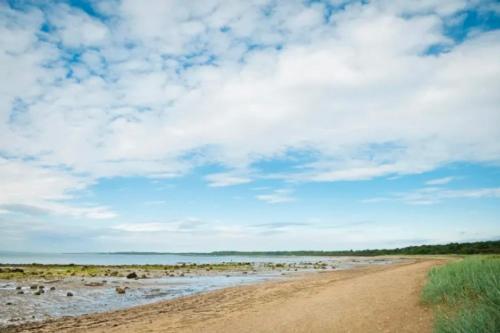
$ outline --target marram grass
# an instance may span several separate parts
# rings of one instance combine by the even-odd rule
[[[500,332],[500,256],[472,256],[457,262],[450,263],[444,266],[434,268],[430,271],[427,283],[422,292],[422,298],[425,303],[430,304],[434,307],[436,316],[434,329],[435,333],[487,333]]]

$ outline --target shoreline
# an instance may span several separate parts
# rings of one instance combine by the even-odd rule
[[[4,305],[0,310],[0,328],[12,325],[55,319],[62,316],[77,316],[129,308],[140,305],[149,304],[224,288],[292,277],[306,273],[346,270],[361,266],[386,265],[408,259],[392,258],[334,257],[330,258],[316,258],[317,261],[309,261],[310,258],[297,258],[295,262],[222,262],[209,264],[183,263],[172,265],[138,265],[134,264],[120,265],[34,264],[25,265],[21,264],[14,265],[0,264],[0,300]]]
[[[134,307],[126,309],[69,318],[51,320],[39,323],[23,324],[6,328],[4,332],[77,332],[81,331],[98,332],[139,332],[143,331],[154,332],[196,332],[207,320],[213,322],[207,327],[203,327],[202,331],[217,331],[218,324],[230,322],[235,326],[235,332],[249,332],[252,327],[258,331],[281,331],[271,322],[264,327],[256,327],[248,321],[244,327],[237,324],[245,318],[251,317],[258,313],[262,313],[257,321],[262,321],[262,315],[272,321],[281,314],[272,314],[281,307],[291,307],[296,312],[302,308],[301,303],[317,298],[322,299],[328,294],[346,296],[345,302],[351,302],[350,306],[363,307],[367,304],[353,304],[359,294],[358,288],[351,289],[351,294],[347,294],[342,284],[352,285],[357,283],[361,289],[370,289],[370,293],[383,293],[384,286],[372,285],[374,279],[386,286],[388,282],[409,270],[413,273],[404,275],[406,279],[412,279],[416,272],[419,279],[412,281],[413,289],[419,289],[425,278],[427,270],[432,266],[444,262],[443,259],[428,258],[422,259],[413,258],[412,262],[399,263],[381,266],[369,266],[340,271],[324,272],[317,274],[305,274],[282,280],[274,280],[247,285],[230,287],[204,293]],[[393,294],[404,308],[407,280],[399,287],[403,287],[399,295]],[[430,320],[429,314],[417,304],[412,304],[420,314]],[[350,307],[346,304],[339,304],[326,302],[327,306]],[[317,314],[309,313],[314,317],[325,315],[320,307]],[[307,325],[316,325],[309,318],[305,318]],[[299,317],[304,314],[299,312],[295,314]],[[380,280],[380,275],[386,276]],[[345,324],[345,319],[339,322]],[[360,279],[365,281],[360,284]]]

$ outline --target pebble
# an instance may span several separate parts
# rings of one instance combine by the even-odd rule
[[[120,287],[116,287],[116,289],[115,289],[118,294],[125,294],[125,288]]]

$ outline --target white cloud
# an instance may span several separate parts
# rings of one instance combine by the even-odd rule
[[[455,179],[455,177],[444,177],[442,178],[432,179],[426,182],[425,184],[428,185],[433,185],[431,186],[440,185],[444,185],[449,183]]]
[[[213,174],[210,174],[205,177],[209,184],[209,186],[216,187],[220,187],[238,185],[247,183],[251,182],[251,178],[245,175],[241,175],[236,173],[217,173]]]
[[[419,189],[412,191],[400,193],[396,193],[391,196],[385,197],[379,197],[362,200],[366,203],[375,203],[387,201],[399,201],[413,205],[428,205],[440,203],[446,200],[457,199],[470,199],[493,198],[500,198],[500,188],[483,188],[461,189],[445,189],[438,187],[428,187]]]
[[[289,189],[277,189],[267,194],[261,194],[256,196],[257,199],[265,202],[271,204],[278,204],[283,203],[292,202],[296,200],[292,195],[293,195],[293,190]]]
[[[78,205],[67,203],[68,200],[74,198],[75,193],[84,189],[93,183],[92,179],[72,175],[59,169],[42,167],[32,163],[4,159],[0,157],[0,207],[4,213],[21,213],[30,215],[35,214],[50,214],[72,216],[77,218],[100,219],[108,219],[118,216],[107,207],[96,205]]]
[[[83,174],[93,181],[106,177],[123,176],[174,176],[187,173],[196,165],[215,164],[228,168],[227,172],[209,175],[205,178],[212,187],[246,183],[259,176],[259,170],[248,174],[236,171],[249,169],[257,162],[286,157],[287,152],[297,150],[314,151],[317,160],[275,175],[288,180],[314,181],[364,180],[387,175],[421,173],[450,163],[464,161],[473,163],[500,162],[500,94],[499,31],[476,32],[457,44],[442,32],[450,17],[472,4],[461,1],[394,2],[379,0],[366,4],[352,3],[337,11],[325,22],[323,4],[306,5],[302,2],[226,2],[212,1],[200,3],[123,1],[95,7],[109,17],[104,21],[64,5],[47,5],[48,16],[40,9],[15,10],[1,4],[0,45],[0,151],[27,168],[31,168],[30,160],[36,160],[42,173],[57,169],[55,189],[48,191],[38,177],[26,177],[24,188],[35,188],[32,194],[24,192],[0,202],[22,204],[24,193],[36,203],[65,199],[71,190],[83,189],[91,183],[73,175]],[[270,202],[291,201],[290,193],[262,194],[259,199]],[[425,51],[438,43],[448,51],[430,56]],[[56,27],[52,34],[39,30],[45,22]],[[73,48],[80,48],[81,54],[74,54]]]
[[[62,4],[58,6],[55,6],[49,13],[49,21],[55,26],[57,34],[64,45],[71,48],[86,47],[91,47],[102,46],[104,42],[108,41],[109,33],[108,28],[102,23],[86,14],[86,13],[80,10]]]

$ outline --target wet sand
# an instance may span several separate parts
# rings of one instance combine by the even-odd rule
[[[218,332],[431,332],[432,324],[432,312],[420,304],[419,295],[428,271],[432,266],[442,263],[440,259],[421,259],[411,263],[403,263],[381,266],[371,266],[342,271],[308,274],[290,279],[229,288],[198,295],[184,297],[173,300],[111,312],[30,324],[3,329],[7,332]]]

